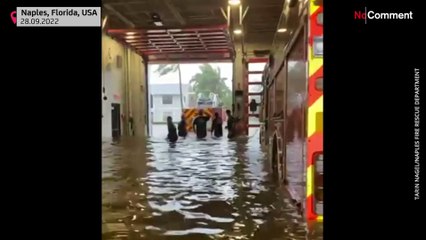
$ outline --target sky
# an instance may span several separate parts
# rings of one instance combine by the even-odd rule
[[[178,72],[172,73],[166,74],[168,75],[161,76],[154,71],[158,68],[158,64],[150,64],[148,67],[149,84],[174,83],[179,83],[179,77]],[[219,67],[221,71],[221,76],[226,79],[225,83],[231,90],[232,87],[233,63],[210,63],[214,68]],[[194,64],[181,64],[182,82],[183,84],[187,84],[195,74],[201,72],[199,68],[202,64]]]

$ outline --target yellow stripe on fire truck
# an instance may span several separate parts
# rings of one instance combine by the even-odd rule
[[[308,139],[307,172],[307,176],[306,180],[307,184],[306,193],[306,210],[308,220],[313,220],[322,221],[323,218],[322,213],[318,213],[316,209],[316,204],[318,204],[315,194],[315,189],[319,186],[315,186],[316,176],[323,176],[318,174],[320,170],[314,168],[319,155],[322,155],[323,145],[322,147],[323,103],[323,99],[322,86],[319,90],[316,85],[320,78],[322,82],[322,75],[323,59],[322,55],[317,55],[315,56],[313,47],[315,43],[314,39],[322,39],[323,32],[322,29],[322,25],[318,21],[318,14],[322,13],[322,7],[315,4],[316,0],[310,0],[309,13],[309,35],[308,58],[308,66],[309,78],[308,91],[309,95],[308,100],[308,108],[307,135]]]

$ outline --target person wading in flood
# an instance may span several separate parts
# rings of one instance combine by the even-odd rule
[[[222,124],[222,120],[218,113],[216,111],[215,116],[215,117],[212,122],[211,133],[212,136],[218,137],[222,137],[223,133]]]
[[[130,112],[129,119],[129,124],[131,136],[135,136],[135,128],[133,116]]]
[[[210,116],[203,116],[203,111],[201,108],[198,113],[198,116],[194,119],[193,123],[193,127],[194,131],[199,139],[202,139],[206,137],[207,135],[207,123],[210,119]]]
[[[168,131],[167,140],[172,143],[176,142],[178,139],[177,131],[172,119],[173,118],[169,116],[167,117],[167,121]]]
[[[186,125],[185,117],[183,114],[181,117],[181,120],[178,125],[178,136],[185,138],[187,136],[187,132]]]
[[[226,127],[228,130],[228,138],[233,138],[235,135],[235,120],[233,116],[232,117],[231,112],[230,110],[226,110],[227,118],[228,118],[227,122],[227,126]]]

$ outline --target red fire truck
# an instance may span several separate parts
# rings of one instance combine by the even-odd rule
[[[279,181],[306,215],[308,220],[322,221],[323,211],[323,94],[323,33],[322,18],[323,6],[322,1],[310,0],[305,9],[300,10],[301,14],[297,18],[297,23],[291,32],[289,43],[271,56],[263,74],[264,87],[261,108],[261,114],[260,118],[263,123],[261,130],[261,142],[268,147],[271,170],[276,180]]]

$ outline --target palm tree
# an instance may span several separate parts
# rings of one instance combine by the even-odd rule
[[[160,64],[156,71],[155,72],[159,73],[160,76],[166,75],[169,73],[175,72],[177,71],[179,76],[179,80],[180,96],[181,107],[182,113],[184,108],[183,101],[183,97],[182,84],[181,73],[180,64]]]
[[[207,94],[211,92],[217,94],[222,102],[229,108],[232,103],[232,96],[231,91],[224,81],[228,78],[221,78],[221,73],[219,68],[214,68],[209,64],[204,64],[199,67],[201,72],[194,75],[190,81],[190,85],[192,83],[193,91],[198,94]]]

